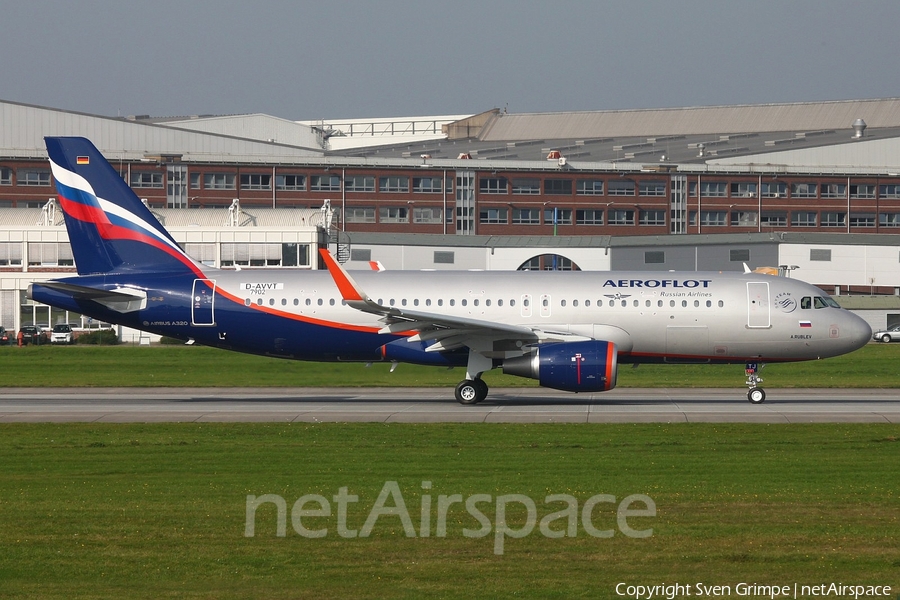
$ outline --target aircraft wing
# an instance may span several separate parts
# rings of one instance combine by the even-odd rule
[[[467,346],[490,347],[510,341],[510,348],[522,348],[523,346],[555,341],[584,341],[592,338],[564,332],[555,332],[532,327],[405,309],[380,305],[371,299],[339,264],[327,250],[321,248],[320,253],[337,285],[345,302],[357,310],[381,316],[381,321],[386,325],[378,332],[388,334],[410,333],[408,342],[435,341],[425,351],[432,352],[448,351]]]

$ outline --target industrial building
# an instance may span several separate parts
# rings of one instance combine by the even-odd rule
[[[78,318],[29,305],[23,294],[28,281],[59,276],[73,270],[65,229],[53,201],[52,179],[42,138],[46,135],[80,135],[90,138],[193,256],[207,264],[228,268],[318,268],[316,246],[329,245],[350,268],[367,268],[371,260],[391,269],[505,269],[530,268],[731,270],[768,265],[811,282],[834,294],[899,295],[900,281],[900,98],[834,102],[513,115],[497,109],[470,115],[297,122],[266,115],[113,118],[0,101],[0,323],[11,329],[27,323],[49,324]]]

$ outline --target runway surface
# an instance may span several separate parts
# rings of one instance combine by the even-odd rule
[[[442,422],[538,423],[745,422],[772,423],[833,422],[863,422],[900,423],[900,390],[768,389],[768,400],[760,406],[748,403],[744,389],[619,389],[601,394],[570,394],[535,388],[494,389],[483,403],[472,406],[460,406],[453,398],[453,390],[442,388],[85,388],[0,388],[0,422],[94,422],[117,423],[150,422],[391,422],[425,423]]]

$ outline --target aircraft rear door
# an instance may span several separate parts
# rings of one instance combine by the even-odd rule
[[[192,292],[192,326],[210,326],[215,325],[214,304],[216,284],[215,280],[203,279],[195,279]]]
[[[770,314],[769,291],[769,286],[768,282],[747,282],[748,324],[748,328],[767,328],[771,326]]]

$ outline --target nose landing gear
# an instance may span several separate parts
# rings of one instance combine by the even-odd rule
[[[759,373],[765,365],[764,363],[746,363],[745,370],[747,378],[746,384],[750,388],[748,392],[748,400],[754,404],[760,404],[764,402],[766,397],[765,391],[759,385],[763,380],[759,375]]]

